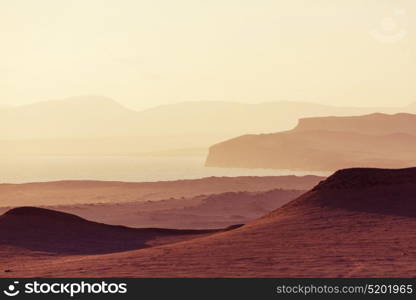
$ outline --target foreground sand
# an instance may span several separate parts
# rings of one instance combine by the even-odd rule
[[[149,228],[138,229],[121,226],[115,226],[89,221],[74,215],[56,211],[32,207],[22,207],[11,210],[0,216],[0,263],[5,274],[13,271],[13,266],[17,264],[22,267],[31,262],[39,262],[48,263],[55,258],[62,257],[81,257],[87,254],[92,255],[121,252],[157,246],[191,239],[237,228],[241,225],[219,230],[180,230]]]
[[[16,262],[9,267],[13,269],[13,276],[80,276],[113,277],[123,276],[142,277],[334,277],[414,277],[413,263],[416,258],[416,205],[414,198],[416,190],[416,169],[398,170],[368,170],[354,169],[338,172],[322,184],[292,202],[260,219],[238,229],[191,240],[157,247],[111,254],[53,258],[47,264],[40,262],[29,262],[23,266]]]

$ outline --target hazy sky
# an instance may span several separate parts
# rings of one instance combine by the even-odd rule
[[[111,97],[130,107],[143,108],[166,103],[194,100],[222,100],[252,102],[280,100],[303,100],[339,105],[402,105],[416,100],[416,17],[416,0],[402,0],[199,0],[0,0],[0,104],[20,104],[86,94],[98,94]]]

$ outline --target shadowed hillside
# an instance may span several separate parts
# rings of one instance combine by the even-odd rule
[[[155,201],[102,203],[50,206],[42,206],[45,208],[58,210],[77,215],[87,219],[108,224],[121,225],[138,228],[149,227],[184,229],[215,229],[222,228],[236,224],[244,224],[254,220],[296,198],[305,192],[301,190],[291,190],[275,189],[275,190],[256,192],[228,192],[220,194],[200,195],[192,197],[170,198]]]
[[[114,226],[88,221],[75,215],[46,209],[31,207],[20,207],[8,211],[0,217],[0,248],[5,246],[21,248],[33,251],[40,251],[61,254],[92,254],[116,252],[149,247],[152,243],[160,244],[182,240],[200,235],[212,233],[216,231],[204,230],[178,230],[149,228],[143,229],[137,229],[120,226]]]
[[[212,146],[206,161],[206,166],[286,169],[316,171],[332,170],[355,167],[368,167],[401,168],[416,164],[416,160],[413,154],[416,150],[416,136],[413,131],[416,126],[416,115],[404,114],[390,115],[375,114],[367,116],[351,117],[335,117],[302,119],[294,130],[272,134],[254,135],[246,135]]]
[[[416,258],[416,220],[415,216],[416,206],[416,168],[401,170],[359,169],[341,170],[313,189],[292,202],[257,220],[238,229],[202,238],[165,246],[103,256],[87,257],[81,260],[62,258],[55,260],[53,265],[41,264],[31,264],[31,271],[15,270],[18,276],[79,276],[78,268],[82,266],[87,270],[86,276],[183,277],[226,277],[230,276],[257,277],[414,277],[413,263]]]

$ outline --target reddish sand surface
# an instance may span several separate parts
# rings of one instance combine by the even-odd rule
[[[215,229],[227,227],[235,224],[248,223],[279,207],[296,198],[304,192],[299,190],[282,190],[278,189],[264,192],[233,192],[176,199],[172,198],[157,201],[114,203],[47,206],[41,207],[74,214],[89,220],[108,224],[142,228],[147,227],[182,229]],[[4,208],[0,208],[0,213],[8,211]]]
[[[50,259],[67,256],[76,257],[82,255],[111,253],[157,246],[208,235],[240,226],[233,226],[228,229],[214,230],[177,230],[153,228],[143,228],[139,229],[120,226],[115,226],[89,221],[74,215],[46,209],[31,207],[23,207],[10,210],[0,217],[0,265],[4,266],[13,262],[24,266],[26,262],[40,261],[48,264]],[[9,273],[7,268],[4,273]]]
[[[144,249],[107,254],[64,256],[48,259],[47,263],[25,258],[21,260],[10,260],[1,266],[10,271],[2,276],[20,276],[71,277],[76,276],[115,277],[121,276],[136,277],[413,277],[416,254],[416,204],[414,196],[416,192],[416,169],[389,170],[369,169],[349,169],[337,172],[327,180],[295,200],[259,219],[240,228],[186,241]]]

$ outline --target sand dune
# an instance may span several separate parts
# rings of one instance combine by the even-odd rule
[[[57,211],[33,207],[20,207],[8,211],[0,217],[0,263],[5,274],[12,272],[9,265],[17,265],[21,267],[34,262],[48,263],[52,260],[61,257],[80,257],[84,255],[93,255],[125,251],[150,247],[182,241],[236,228],[238,225],[232,226],[226,229],[216,230],[179,230],[152,228],[143,228],[139,229],[120,226],[115,226],[89,221],[74,215]]]
[[[300,190],[282,190],[278,189],[264,192],[229,192],[218,194],[181,198],[171,198],[155,201],[112,203],[67,205],[47,206],[42,207],[78,215],[89,220],[108,224],[129,226],[138,228],[149,227],[184,229],[215,229],[222,228],[239,223],[248,223],[294,199],[304,192]],[[7,211],[7,208],[0,208],[0,213]]]
[[[238,229],[192,240],[158,247],[104,255],[53,259],[49,264],[31,263],[29,269],[13,265],[16,276],[86,276],[181,277],[185,276],[200,277],[226,277],[231,276],[268,277],[414,277],[413,263],[416,257],[416,234],[414,230],[416,223],[416,204],[414,197],[416,190],[416,168],[400,170],[359,169],[341,170],[316,187],[299,198],[255,221]]]
[[[164,244],[163,238],[167,238],[169,242],[185,239],[193,236],[212,233],[216,231],[204,230],[180,230],[149,228],[138,229],[121,226],[115,226],[89,221],[74,215],[57,211],[40,208],[30,207],[20,207],[8,211],[0,217],[0,244],[36,251],[48,252],[62,254],[95,254],[116,252],[149,247],[157,240],[157,244]]]

